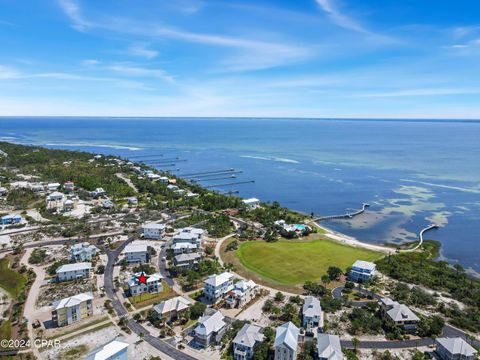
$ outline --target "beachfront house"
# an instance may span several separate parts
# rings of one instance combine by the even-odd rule
[[[318,334],[317,341],[317,352],[319,360],[345,360],[346,358],[342,351],[340,340],[337,335],[323,334]]]
[[[233,290],[228,291],[227,295],[225,299],[227,307],[232,308],[240,308],[247,304],[254,299],[257,293],[258,287],[256,283],[251,280],[244,280],[242,279],[234,284]]]
[[[295,360],[297,357],[298,342],[299,330],[292,322],[288,322],[278,327],[277,327],[275,340],[274,344],[275,354],[274,360]]]
[[[83,242],[85,243],[77,244],[73,245],[70,250],[71,258],[72,261],[79,262],[91,261],[93,257],[95,257],[97,253],[97,248],[93,245],[92,245],[87,242]]]
[[[197,253],[184,253],[174,256],[173,260],[173,264],[178,272],[180,272],[184,271],[188,269],[195,269],[198,267],[198,263],[201,258],[201,255]]]
[[[93,295],[91,292],[87,292],[56,301],[52,305],[53,308],[52,313],[52,321],[55,326],[59,327],[69,325],[93,315]]]
[[[130,264],[134,263],[135,264],[139,263],[140,264],[149,262],[149,257],[148,248],[147,244],[139,242],[135,242],[126,246],[122,252],[124,255],[124,259]]]
[[[22,221],[22,217],[20,215],[16,214],[10,214],[8,215],[2,216],[1,221],[2,221],[2,225],[7,225],[20,223]]]
[[[128,348],[129,344],[125,342],[117,340],[114,340],[97,349],[87,355],[83,360],[128,360]]]
[[[39,193],[44,191],[45,189],[43,184],[41,183],[31,183],[27,186],[35,193]]]
[[[459,337],[455,337],[451,338],[447,337],[443,337],[435,339],[436,349],[436,353],[440,358],[442,360],[472,360],[476,359],[477,350],[474,348],[463,339]]]
[[[379,302],[382,315],[389,321],[394,324],[402,328],[408,332],[415,332],[417,328],[417,325],[420,319],[412,310],[405,305],[392,300],[391,298],[384,297]]]
[[[114,208],[115,205],[114,204],[112,200],[108,199],[105,199],[101,201],[101,205],[103,209],[110,209]]]
[[[145,275],[147,278],[146,283],[140,283],[139,278],[143,273],[135,273],[127,282],[127,288],[128,286],[127,292],[129,296],[133,296],[145,293],[158,293],[163,291],[163,286],[162,281],[163,277],[160,273],[156,273],[149,275]]]
[[[218,302],[222,298],[231,290],[233,289],[233,274],[225,272],[218,275],[214,274],[209,276],[204,282],[204,296],[205,300],[214,303]]]
[[[53,192],[58,190],[58,189],[61,185],[58,183],[49,183],[47,186],[48,191],[49,191]]]
[[[249,209],[254,209],[260,205],[260,200],[256,198],[248,198],[250,199],[246,199],[242,200],[243,204]]]
[[[322,331],[324,321],[323,312],[321,307],[320,302],[317,297],[311,296],[306,296],[304,300],[304,304],[302,308],[302,324],[303,328],[307,330],[311,330],[314,328],[318,328]]]
[[[233,354],[234,360],[248,360],[253,358],[255,346],[264,341],[264,336],[261,331],[261,327],[251,324],[245,324],[238,332],[235,337],[233,341]]]
[[[349,275],[349,280],[354,282],[361,283],[371,280],[375,276],[376,270],[376,264],[371,262],[361,260],[357,260],[352,266]]]
[[[207,309],[206,314],[198,320],[198,324],[194,330],[194,341],[199,345],[205,348],[214,343],[219,343],[223,336],[227,328],[227,325],[221,312],[211,309]]]
[[[166,227],[164,224],[154,223],[148,223],[143,226],[143,234],[145,239],[147,239],[162,240],[163,236],[164,236]]]
[[[154,306],[153,310],[158,318],[170,322],[178,318],[183,314],[187,313],[189,309],[192,304],[192,301],[185,297],[181,296],[178,296],[171,299],[165,300]]]
[[[61,266],[56,270],[57,280],[59,281],[63,281],[76,280],[90,277],[92,267],[90,262],[82,262],[80,263],[66,264]]]

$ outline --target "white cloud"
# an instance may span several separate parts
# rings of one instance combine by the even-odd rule
[[[155,50],[149,49],[147,48],[143,45],[136,44],[128,48],[128,52],[132,55],[146,58],[147,59],[152,59],[158,56],[159,52]]]
[[[333,22],[339,26],[351,30],[363,33],[369,33],[369,31],[363,27],[363,26],[353,19],[343,14],[337,9],[332,0],[316,0],[316,3],[321,7],[323,11],[325,11]]]
[[[380,97],[405,97],[428,96],[443,96],[465,94],[480,94],[480,88],[430,88],[426,89],[412,89],[396,91],[375,93],[368,93],[355,95],[358,97],[373,97],[371,98]]]
[[[147,77],[160,78],[168,82],[173,83],[174,81],[173,77],[168,75],[164,70],[158,69],[145,68],[136,66],[118,64],[116,65],[111,65],[106,67],[107,69],[121,74],[126,76],[143,77]]]
[[[7,66],[0,65],[0,80],[4,80],[13,79],[20,77],[22,75],[17,70]]]
[[[58,0],[58,2],[65,14],[71,19],[73,23],[72,27],[80,32],[84,32],[88,28],[93,26],[93,24],[83,18],[80,8],[77,3],[71,0]]]
[[[92,66],[99,65],[101,62],[99,60],[93,59],[87,59],[82,61],[82,63],[85,65]]]

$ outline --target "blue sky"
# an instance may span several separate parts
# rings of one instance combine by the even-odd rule
[[[355,117],[434,118],[480,118],[480,1],[468,0],[275,0],[59,0],[55,1],[17,0],[0,0],[0,115],[149,116]]]

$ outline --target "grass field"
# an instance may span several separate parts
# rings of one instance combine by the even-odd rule
[[[14,271],[9,268],[9,260],[5,258],[0,260],[0,287],[6,291],[12,298],[16,298],[22,291],[26,284],[27,280],[24,276]]]
[[[307,281],[313,281],[318,282],[326,272],[329,266],[336,266],[345,271],[356,259],[370,261],[383,257],[381,253],[365,249],[343,245],[329,240],[315,240],[308,242],[297,242],[290,240],[283,240],[271,243],[263,241],[243,242],[235,253],[241,264],[249,270],[258,274],[263,278],[280,284],[291,285],[300,285]]]

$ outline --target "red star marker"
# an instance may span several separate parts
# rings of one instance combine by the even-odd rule
[[[137,279],[139,282],[140,283],[147,284],[147,280],[148,278],[144,273],[143,271],[139,277],[137,277]]]

